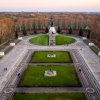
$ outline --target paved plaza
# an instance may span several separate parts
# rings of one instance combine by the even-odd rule
[[[30,40],[33,36],[34,37],[39,35],[31,35],[29,36],[23,37],[23,40],[18,44],[4,57],[0,60],[0,100],[6,100],[7,89],[12,92],[13,91],[15,91],[19,93],[25,92],[30,93],[37,93],[38,90],[40,90],[40,93],[45,92],[56,92],[56,90],[59,92],[86,92],[86,91],[90,93],[90,94],[87,93],[88,100],[99,100],[100,93],[100,58],[84,43],[82,39],[76,37],[72,37],[76,39],[76,42],[72,44],[68,45],[56,46],[44,46],[34,45],[29,42],[29,38]],[[16,75],[20,72],[24,71],[25,70],[27,66],[27,62],[29,61],[29,56],[30,56],[32,52],[37,51],[65,51],[69,50],[71,54],[72,58],[73,56],[74,63],[76,67],[78,75],[80,78],[80,80],[82,76],[82,80],[81,81],[84,88],[82,86],[81,90],[79,87],[75,88],[61,88],[61,91],[59,91],[59,88],[41,88],[43,87],[38,88],[34,88],[28,89],[24,88],[20,89],[19,88],[15,89],[15,88],[12,90],[14,84],[18,85],[17,84],[18,76]],[[78,71],[81,67],[82,72],[81,75]],[[10,79],[10,83],[11,82],[9,86],[8,87],[9,81]],[[6,68],[7,68],[7,70],[3,70]],[[47,64],[50,65],[50,63]],[[56,64],[57,63],[53,64],[56,65]],[[23,68],[24,65],[24,70]],[[14,76],[14,80],[13,78]],[[30,64],[31,66],[31,63]],[[83,80],[85,81],[82,81]],[[93,99],[90,99],[91,98]]]

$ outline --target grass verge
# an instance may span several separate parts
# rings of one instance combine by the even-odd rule
[[[89,45],[89,41],[87,40],[82,40],[86,43],[85,44]]]
[[[89,47],[94,53],[98,55],[98,52],[100,52],[100,50],[94,46],[89,46]],[[89,41],[87,40],[82,40],[88,45],[89,45]]]
[[[100,52],[99,48],[98,50],[95,46],[90,46],[91,50],[96,54],[98,55],[98,52]]]

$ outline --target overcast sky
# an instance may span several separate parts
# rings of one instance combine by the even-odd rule
[[[71,12],[69,11],[74,12],[100,12],[100,0],[0,0],[0,11],[51,11],[49,12],[54,11],[52,12],[59,11],[67,11]]]

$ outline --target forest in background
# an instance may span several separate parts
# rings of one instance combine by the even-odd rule
[[[15,37],[16,31],[20,36],[25,30],[28,34],[32,34],[45,33],[46,28],[48,28],[49,30],[50,24],[50,18],[53,17],[54,21],[54,25],[57,31],[58,27],[59,27],[61,31],[60,33],[63,34],[68,34],[70,29],[72,30],[71,34],[79,34],[79,31],[82,30],[83,32],[82,36],[87,36],[88,32],[90,36],[90,39],[94,42],[100,47],[100,14],[92,13],[88,14],[88,13],[68,13],[57,12],[53,13],[47,12],[15,12],[10,12],[8,13],[6,12],[2,13],[4,12],[0,13],[0,43],[2,43],[10,39],[16,38]]]

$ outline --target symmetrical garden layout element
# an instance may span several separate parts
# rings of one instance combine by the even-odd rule
[[[61,35],[56,35],[54,41],[55,39],[55,43],[53,44],[57,45],[61,45],[70,44],[75,42],[75,39],[67,36]],[[33,44],[40,45],[48,46],[49,44],[49,35],[43,35],[35,37],[31,39],[30,38],[30,42]],[[52,34],[51,33],[51,35],[52,35]]]
[[[57,56],[54,54],[48,54],[47,57],[50,57],[53,58]]]
[[[99,75],[99,67],[97,66],[100,66],[100,59],[85,45],[81,39],[77,38],[74,38],[78,41],[76,43],[68,46],[51,46],[42,46],[44,47],[34,45],[30,45],[29,40],[30,38],[31,40],[32,36],[27,36],[22,38],[24,39],[8,54],[0,61],[0,100],[10,100],[14,93],[47,93],[49,96],[49,93],[54,93],[52,94],[59,93],[66,93],[67,96],[67,93],[83,93],[86,95],[87,99],[88,100],[100,100],[100,88],[99,90],[100,85]],[[24,71],[26,71],[26,70],[28,66],[26,65],[40,65],[40,64],[44,66],[45,65],[51,65],[49,64],[53,65],[51,66],[58,65],[61,67],[63,67],[59,65],[67,66],[67,63],[29,63],[30,59],[31,58],[34,51],[66,51],[68,50],[70,53],[74,63],[72,64],[68,63],[68,65],[74,65],[79,78],[82,84],[82,87],[50,87],[52,86],[44,87],[17,87],[18,83],[23,75]],[[58,97],[57,100],[62,99],[62,98]],[[19,96],[18,100],[22,99]],[[57,77],[58,75],[58,71],[55,69],[57,72]],[[36,35],[32,37],[36,37],[38,35]],[[79,97],[79,100],[81,99],[80,95]],[[83,48],[81,51],[80,48]],[[50,70],[50,68],[48,69],[45,70]],[[4,69],[7,68],[7,70]],[[67,77],[70,78],[70,77],[71,76]],[[63,77],[59,78],[62,79],[62,78]],[[42,95],[38,96],[41,97],[41,96]],[[74,99],[76,97],[75,95]],[[38,97],[36,100],[38,99],[39,100]],[[44,76],[44,71],[43,74]],[[41,99],[43,100],[42,97]],[[49,99],[44,99],[47,100]],[[68,80],[67,82],[69,82]],[[31,99],[33,100],[33,98]],[[56,99],[55,97],[54,99]],[[77,98],[76,100],[78,100]]]
[[[56,42],[56,45],[61,45],[70,44],[75,42],[75,39],[67,36],[61,35],[56,35],[56,40],[55,38]]]
[[[32,62],[39,63],[72,63],[72,60],[69,52],[67,51],[43,51],[45,52],[42,51],[40,52],[34,52],[32,58],[31,62],[34,63]],[[46,55],[50,54],[48,55],[53,54],[57,55],[55,56],[57,57],[49,57]]]
[[[79,86],[80,88],[81,84],[82,83],[80,83],[74,67],[75,66],[29,66],[25,73],[24,74],[19,84],[19,87],[34,87],[43,86],[45,87],[50,86],[59,87],[57,86],[61,87],[65,86],[70,87],[77,87]],[[48,69],[55,70],[57,72],[57,76],[53,77],[46,77],[45,78],[44,73],[46,70],[50,70]]]
[[[49,46],[54,46],[56,41],[55,40],[56,35],[51,33],[50,35],[49,33]]]
[[[36,94],[38,93],[26,94],[28,93],[24,94],[26,93],[20,94],[16,94],[18,93],[14,94],[14,96],[12,100],[19,100],[20,97],[20,100],[86,100],[85,95],[82,93],[43,93],[39,94],[41,93]]]
[[[56,71],[49,69],[51,70],[46,70],[44,74],[45,77],[52,77],[57,76],[57,72]]]
[[[33,44],[40,45],[44,45],[45,46],[49,45],[49,36],[47,35],[40,35],[42,36],[38,36],[34,38],[30,39],[30,42]]]

